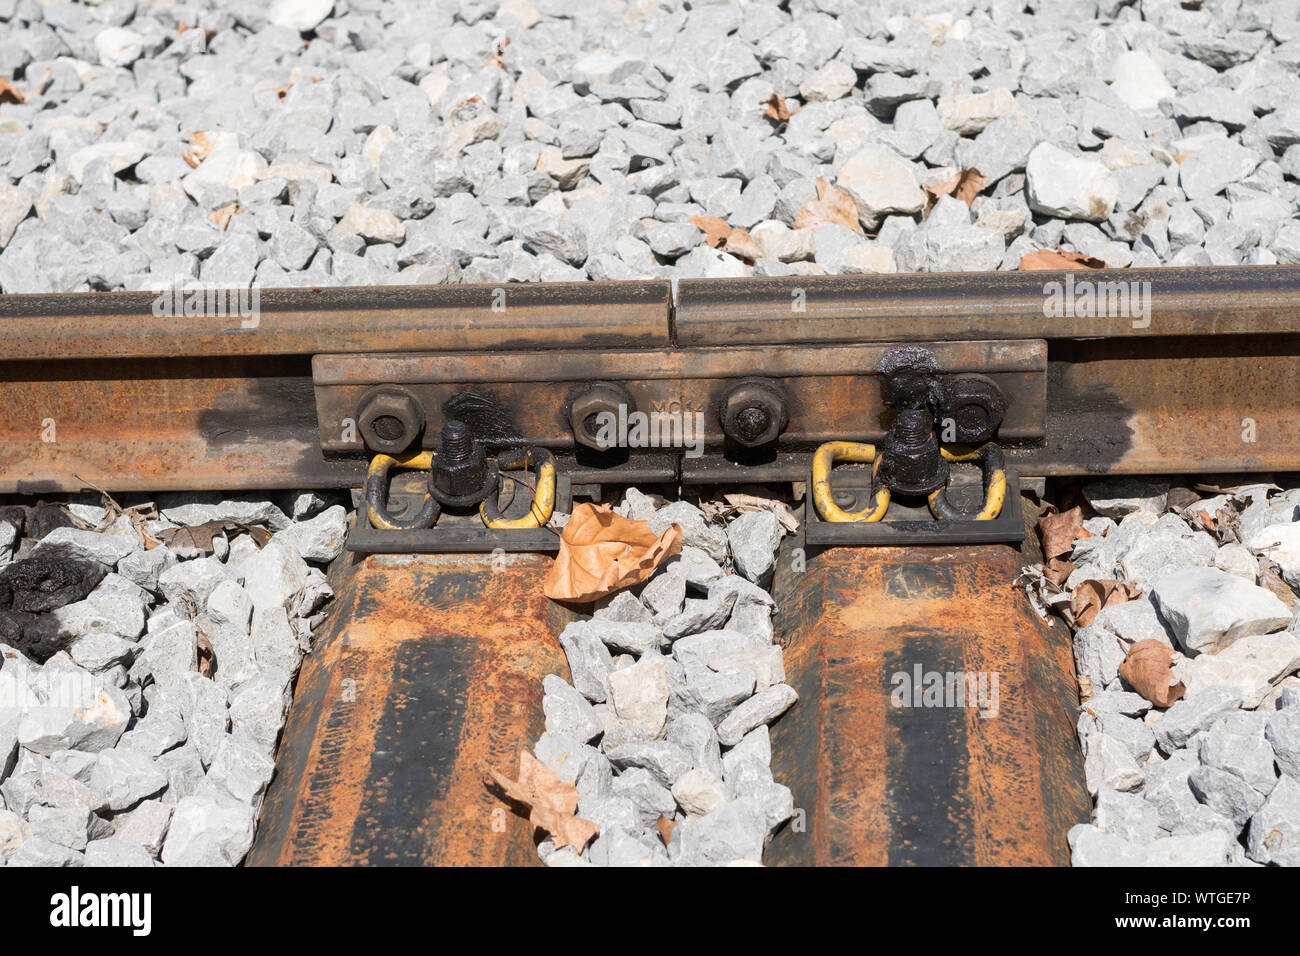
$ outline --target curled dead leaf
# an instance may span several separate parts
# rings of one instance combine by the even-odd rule
[[[647,580],[661,563],[680,551],[682,532],[679,526],[671,525],[660,535],[654,535],[646,522],[627,519],[604,506],[583,502],[576,505],[560,537],[560,549],[543,585],[544,592],[550,599],[585,603]]]
[[[939,196],[949,195],[971,206],[974,199],[987,184],[987,179],[976,168],[967,168],[937,184],[925,187],[927,198],[925,213],[926,218]]]
[[[669,845],[676,823],[661,814],[656,821],[656,827],[665,846]]]
[[[216,669],[215,649],[205,632],[195,624],[196,644],[198,667],[198,672],[203,676],[211,679]]]
[[[1118,669],[1119,676],[1146,700],[1159,707],[1168,707],[1183,697],[1186,689],[1184,684],[1175,678],[1172,671],[1172,664],[1175,651],[1169,646],[1155,639],[1146,639],[1135,643]]]
[[[243,532],[251,536],[260,549],[270,541],[271,532],[263,526],[223,520],[215,520],[198,525],[164,529],[158,533],[157,540],[166,545],[181,559],[208,555],[213,553],[212,540],[219,535]]]
[[[0,103],[6,103],[23,104],[26,100],[26,96],[22,93],[6,78],[0,76]]]
[[[227,227],[232,217],[237,213],[241,211],[241,207],[237,201],[220,207],[209,214],[209,221],[224,231]]]
[[[692,216],[688,221],[705,233],[705,244],[730,254],[751,263],[762,256],[762,251],[747,230],[733,227],[718,217],[708,216]]]
[[[1259,584],[1271,592],[1281,600],[1288,610],[1294,612],[1300,604],[1300,600],[1282,578],[1275,563],[1266,559],[1260,561]]]
[[[778,132],[786,125],[788,121],[798,110],[791,111],[788,107],[784,98],[774,91],[765,103],[763,117],[773,123],[777,128]]]
[[[1075,569],[1075,565],[1067,559],[1062,557],[1058,557],[1045,560],[1043,569],[1045,577],[1054,584],[1060,586],[1068,579]]]
[[[723,244],[731,231],[730,225],[723,219],[713,216],[694,216],[687,220],[705,233],[704,242],[712,248],[718,248]]]
[[[563,781],[527,750],[520,752],[518,780],[511,780],[490,767],[483,768],[507,797],[529,809],[529,822],[551,835],[557,848],[569,846],[579,853],[600,830],[596,823],[577,817],[578,793],[576,786]]]
[[[1019,266],[1020,271],[1035,271],[1040,270],[1053,271],[1083,269],[1103,269],[1107,265],[1104,261],[1097,258],[1063,250],[1058,247],[1058,251],[1039,250],[1022,257]]]
[[[799,522],[786,503],[781,501],[743,493],[727,493],[722,496],[730,508],[726,511],[738,513],[757,511],[770,511],[775,514],[784,529],[792,534],[799,530]]]
[[[722,244],[722,250],[751,264],[756,260],[763,257],[762,250],[746,229],[736,228],[731,231]]]
[[[1075,587],[1071,596],[1071,610],[1077,624],[1082,627],[1092,624],[1100,611],[1106,608],[1125,603],[1141,595],[1140,590],[1124,581],[1089,579]]]
[[[815,182],[819,197],[805,204],[798,214],[794,224],[794,229],[815,228],[822,225],[837,224],[846,226],[862,235],[863,230],[859,221],[857,206],[852,197],[844,190],[818,177]]]
[[[1083,515],[1081,507],[1076,506],[1064,512],[1058,512],[1055,506],[1051,504],[1044,506],[1037,520],[1037,528],[1041,539],[1044,556],[1048,558],[1057,558],[1072,553],[1073,543],[1083,529]]]

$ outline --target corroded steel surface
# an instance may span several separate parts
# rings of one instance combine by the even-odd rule
[[[1067,829],[1088,819],[1089,809],[1072,717],[1077,699],[1069,632],[1041,625],[1012,581],[1024,559],[1011,546],[990,545],[960,548],[832,549],[810,558],[806,570],[778,579],[778,639],[784,644],[786,674],[801,700],[772,727],[773,775],[792,789],[801,815],[775,835],[766,862],[790,865],[1063,865],[1068,862]],[[894,706],[893,695],[904,683],[894,675],[915,676],[918,664],[923,671],[985,674],[985,705],[992,704],[992,675],[997,674],[996,706]]]
[[[197,490],[211,488],[304,488],[358,485],[364,462],[327,461],[319,448],[308,359],[290,356],[253,358],[43,362],[0,362],[0,492],[38,493],[77,490],[91,484],[114,491]]]
[[[1045,313],[1046,283],[1064,281],[1064,273],[1047,271],[683,280],[678,284],[674,322],[677,343],[682,346],[732,345],[803,342],[886,342],[989,338],[1031,338],[1142,337],[1300,332],[1300,266],[1239,266],[1075,271],[1073,280],[1094,283],[1150,283],[1149,316],[1085,316],[1080,308],[1058,318]]]
[[[574,443],[567,407],[574,388],[593,380],[613,381],[625,385],[637,410],[650,413],[703,413],[705,443],[722,445],[721,411],[729,388],[746,376],[760,374],[780,384],[787,398],[789,421],[779,440],[783,447],[814,444],[835,438],[866,440],[883,437],[888,410],[880,397],[880,379],[872,370],[891,347],[877,346],[726,348],[672,350],[558,352],[549,354],[501,352],[466,357],[409,354],[319,355],[313,361],[322,445],[330,452],[361,451],[361,441],[339,441],[342,421],[355,418],[361,397],[375,384],[397,383],[418,396],[431,419],[425,430],[425,447],[432,447],[443,417],[439,411],[454,397],[470,389],[498,404],[516,434],[552,448],[571,448]],[[1046,345],[1035,341],[936,342],[932,348],[941,365],[950,372],[978,371],[989,376],[1007,395],[1008,412],[1001,433],[1009,439],[1041,439],[1046,381]]]
[[[602,374],[628,383],[653,411],[703,411],[710,442],[717,443],[719,399],[740,376],[770,376],[791,392],[791,426],[774,456],[745,458],[746,480],[798,480],[807,467],[804,444],[827,439],[876,440],[883,431],[870,359],[885,342],[926,344],[951,356],[975,356],[981,341],[1019,339],[1047,341],[1047,373],[998,372],[1013,399],[1003,437],[1010,463],[1024,475],[1296,470],[1300,465],[1300,266],[1076,272],[1079,281],[1151,282],[1150,320],[1044,317],[1043,284],[1062,278],[1057,272],[683,281],[675,310],[667,282],[513,285],[504,290],[486,287],[263,290],[257,327],[217,316],[154,316],[149,292],[0,296],[0,493],[78,491],[92,483],[113,492],[359,486],[366,464],[341,427],[369,382],[423,375],[432,435],[456,389],[485,394],[507,413],[492,423],[564,452],[571,444],[564,406],[574,383]],[[683,458],[680,471],[688,480],[721,479],[729,462],[711,452],[708,466]],[[1004,341],[984,359],[996,366],[1017,343]],[[576,464],[591,471],[617,462],[582,460]],[[640,452],[623,470],[634,473],[646,461]],[[657,480],[671,480],[676,469],[656,467]],[[438,352],[437,361],[408,353]]]
[[[661,281],[632,282],[259,289],[255,320],[227,305],[204,305],[209,314],[155,314],[156,292],[17,294],[0,296],[0,360],[301,354],[380,351],[397,349],[450,351],[578,347],[661,347],[669,343],[669,283]],[[252,299],[242,303],[251,314]],[[166,304],[175,308],[175,295]]]
[[[1300,469],[1300,338],[1299,334],[1050,343],[1049,349],[1047,442],[1040,448],[1027,448],[1009,457],[1026,474],[1241,472]]]
[[[376,557],[345,560],[331,572],[337,594],[333,610],[301,672],[256,841],[248,862],[253,865],[525,865],[537,862],[532,827],[484,786],[484,764],[515,776],[520,748],[529,748],[542,732],[541,680],[547,673],[569,674],[556,638],[567,613],[541,595],[541,580],[551,559],[532,555],[505,556]]]

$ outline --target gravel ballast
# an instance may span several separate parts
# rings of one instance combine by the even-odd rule
[[[521,0],[429,4],[372,0],[239,0],[214,9],[195,4],[14,2],[0,5],[0,72],[18,94],[0,98],[0,291],[175,288],[184,282],[260,287],[1015,269],[1025,253],[1061,247],[1116,267],[1300,262],[1299,22],[1288,4],[1105,4],[1091,8],[966,2],[944,12],[918,13],[912,2],[585,3]],[[988,180],[970,206],[953,199],[923,218],[934,189],[969,167]],[[855,214],[833,220],[809,215],[821,182],[836,187]],[[691,218],[716,217],[747,233],[712,249]]]
[[[721,566],[694,544],[688,543],[635,593],[627,590],[599,601],[590,620],[572,622],[560,636],[574,684],[550,674],[543,683],[546,730],[533,751],[563,782],[577,784],[579,817],[599,825],[599,835],[579,851],[546,838],[538,848],[547,865],[654,866],[759,865],[768,836],[796,812],[792,792],[772,777],[769,725],[796,703],[797,693],[785,681],[781,647],[773,642],[772,616],[778,611],[770,594],[739,571],[742,564],[772,570],[783,532],[771,511],[751,511],[734,518],[726,527],[708,522],[703,511],[686,501],[659,506],[632,488],[616,510],[662,528],[674,523],[687,532],[683,541],[716,542]],[[689,569],[705,562],[715,570],[705,579]]]
[[[0,550],[0,859],[4,866],[234,866],[241,862],[251,846],[297,671],[332,593],[321,569],[342,550],[348,511],[309,494],[279,502],[166,494],[158,499],[158,517],[114,515],[93,504],[6,506],[0,514],[10,545]],[[266,543],[236,532],[237,523],[255,523]],[[171,529],[206,526],[205,530],[169,536]]]
[[[1068,834],[1074,866],[1236,866],[1300,864],[1300,768],[1296,760],[1300,737],[1300,600],[1291,587],[1297,571],[1295,556],[1277,543],[1300,525],[1300,490],[1242,479],[1221,495],[1171,487],[1169,482],[1125,478],[1083,485],[1087,536],[1075,539],[1067,595],[1086,579],[1125,581],[1142,592],[1130,601],[1102,609],[1091,623],[1075,629],[1073,641],[1083,699],[1077,720],[1087,786],[1095,801],[1092,822],[1075,826]],[[1142,640],[1168,645],[1172,676],[1186,691],[1171,706],[1161,707],[1144,698],[1118,670],[1129,650]]]

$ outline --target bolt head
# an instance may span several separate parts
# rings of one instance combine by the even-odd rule
[[[406,390],[398,386],[381,386],[367,393],[360,401],[356,418],[358,430],[366,446],[374,452],[393,455],[404,453],[419,441],[425,426],[425,412],[419,400]]]
[[[721,417],[722,430],[728,437],[744,447],[758,447],[776,440],[787,423],[788,417],[784,398],[777,385],[761,380],[745,380],[734,386],[728,393],[724,401]]]
[[[576,392],[570,400],[569,417],[575,441],[580,445],[600,451],[609,451],[597,439],[600,414],[606,413],[618,416],[620,405],[628,412],[636,410],[635,401],[623,386],[610,382],[594,382]]]

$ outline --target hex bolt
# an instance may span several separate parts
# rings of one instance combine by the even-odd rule
[[[723,431],[726,436],[742,446],[752,448],[768,444],[776,440],[789,422],[785,393],[776,382],[763,378],[747,378],[735,384],[727,393],[723,401],[720,417]]]
[[[899,409],[897,421],[886,436],[879,474],[882,482],[894,492],[909,494],[926,494],[946,485],[949,473],[948,462],[942,457],[930,414],[926,409]]]
[[[877,372],[883,376],[882,395],[886,403],[898,409],[896,420],[881,443],[879,472],[880,480],[894,492],[906,494],[927,494],[946,485],[949,474],[948,462],[942,457],[930,410],[931,404],[945,392],[939,376],[942,370],[932,352],[921,347],[909,346],[893,350],[884,356],[877,367]]]
[[[951,421],[951,437],[945,433],[945,440],[966,444],[979,444],[993,439],[1003,420],[1006,404],[1000,388],[990,378],[974,373],[953,376],[946,384],[945,394],[938,413],[942,433]]]
[[[771,417],[767,409],[756,406],[749,406],[742,409],[735,418],[736,439],[746,444],[757,443],[771,426]]]
[[[611,414],[618,418],[620,406],[628,413],[636,411],[636,402],[626,388],[617,383],[605,381],[595,381],[586,384],[575,390],[570,397],[569,412],[570,425],[577,444],[600,451],[610,451],[598,441],[599,418],[603,414]]]
[[[447,420],[441,429],[439,447],[433,459],[429,477],[429,492],[434,499],[445,506],[460,507],[478,504],[496,487],[497,471],[489,465],[479,442],[474,438],[465,423],[455,420]]]
[[[358,404],[356,418],[358,431],[365,445],[373,452],[391,455],[400,455],[418,443],[425,426],[425,411],[416,396],[402,386],[385,384],[375,387],[366,393]]]

